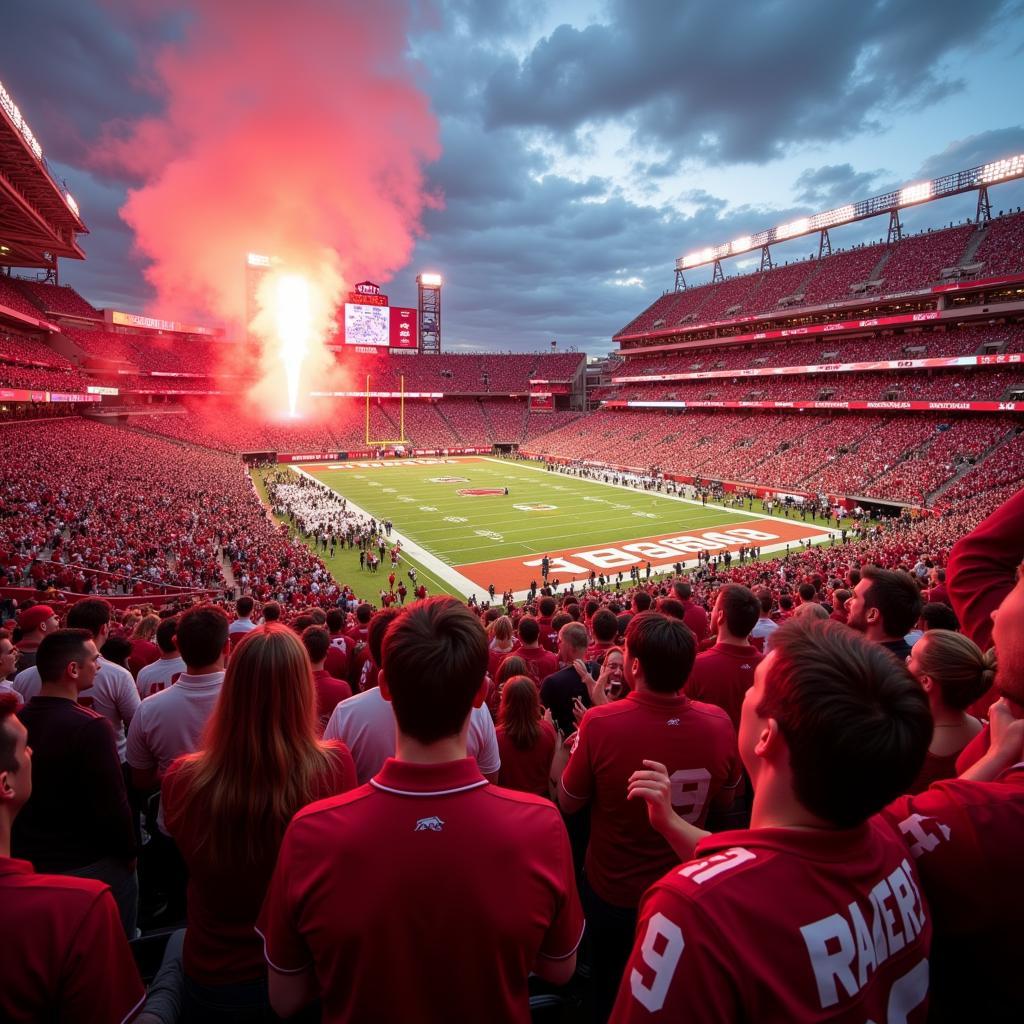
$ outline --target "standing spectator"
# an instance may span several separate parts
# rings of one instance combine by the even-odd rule
[[[345,621],[345,615],[340,609],[334,608],[327,612],[325,623],[329,633],[330,643],[324,667],[334,678],[341,680],[347,680],[350,671],[349,642],[344,633]]]
[[[126,732],[140,703],[138,691],[131,673],[124,667],[117,665],[101,656],[98,661],[98,670],[91,685],[79,692],[77,702],[96,711],[110,722],[114,730],[119,756],[123,763],[126,759]],[[90,632],[98,650],[102,648],[110,635],[111,605],[105,599],[89,598],[75,603],[68,612],[67,623],[69,628],[86,629]],[[19,673],[14,684],[26,702],[40,691],[41,683],[38,671],[34,666]]]
[[[992,687],[995,675],[995,651],[984,654],[973,641],[959,633],[941,629],[928,630],[913,647],[907,661],[908,668],[927,694],[934,725],[934,732],[922,769],[908,791],[912,794],[924,791],[932,782],[956,776],[956,760],[963,749],[982,729],[981,722],[967,713],[967,709],[979,697]]]
[[[127,666],[136,680],[141,669],[157,660],[161,654],[159,646],[153,642],[157,628],[161,620],[154,614],[142,616],[131,635],[131,649],[127,659]]]
[[[350,750],[354,759],[358,782],[362,784],[370,780],[395,751],[395,719],[392,705],[382,694],[377,685],[372,685],[361,693],[337,705],[324,732],[326,740],[341,740]],[[500,763],[494,723],[486,706],[472,708],[467,743],[468,755],[476,759],[480,772],[491,782],[497,781]],[[378,676],[384,638],[390,625],[401,613],[400,609],[392,608],[374,613],[367,631],[369,662]]]
[[[5,629],[0,629],[0,692],[10,692],[15,693],[20,704],[20,696],[8,681],[14,677],[18,656],[18,652],[12,641],[10,632]]]
[[[313,801],[343,792],[356,784],[352,757],[343,745],[318,743],[316,701],[308,656],[292,632],[279,624],[252,631],[232,656],[200,750],[174,761],[163,778],[162,793],[166,825],[188,866],[188,921],[183,954],[185,980],[184,1017],[189,1020],[221,1019],[230,1013],[230,1020],[265,1020],[269,1011],[266,969],[259,937],[253,930],[287,823],[295,812]]]
[[[773,593],[766,587],[758,587],[754,592],[759,603],[759,617],[750,633],[750,641],[754,646],[758,646],[763,653],[768,653],[770,649],[770,638],[779,625],[770,617],[773,603]]]
[[[596,677],[600,671],[595,661],[584,662],[588,646],[587,628],[581,623],[571,622],[559,629],[558,656],[564,667],[543,679],[540,692],[541,702],[551,711],[556,727],[566,736],[574,732],[573,703],[578,697],[587,708],[593,703],[589,690],[584,680],[584,676]],[[518,654],[523,657],[523,650]]]
[[[684,692],[692,699],[716,705],[726,711],[736,730],[739,726],[740,712],[746,692],[753,683],[754,672],[762,656],[747,640],[758,621],[762,606],[751,590],[738,584],[727,584],[719,590],[711,618],[711,632],[716,635],[716,645],[697,656]]]
[[[627,629],[625,644],[625,678],[632,691],[624,699],[586,711],[568,765],[563,747],[559,747],[551,769],[559,805],[568,815],[592,805],[591,836],[586,856],[583,894],[592,946],[593,1020],[606,1019],[633,941],[638,904],[645,890],[677,860],[664,838],[650,826],[644,807],[627,799],[628,780],[646,758],[664,761],[671,775],[673,806],[689,821],[702,825],[712,804],[727,807],[740,780],[735,732],[724,710],[690,700],[681,693],[695,659],[694,634],[681,622],[651,611],[634,617]]]
[[[31,861],[43,871],[99,879],[111,886],[127,936],[134,937],[139,888],[135,871],[136,846],[131,812],[112,730],[105,718],[78,703],[78,695],[92,686],[98,670],[99,655],[89,630],[67,629],[48,633],[36,651],[36,666],[41,678],[41,689],[18,714],[28,731],[28,743],[34,754],[34,793],[19,819],[13,834],[14,855]]]
[[[451,598],[438,598],[406,610],[389,626],[384,643],[380,690],[393,705],[397,731],[396,757],[388,759],[372,783],[347,796],[322,801],[298,813],[287,830],[259,923],[270,968],[270,999],[276,1012],[287,1017],[319,997],[326,1019],[411,1021],[524,1021],[529,1018],[527,977],[531,970],[557,984],[572,977],[582,924],[567,836],[556,809],[546,800],[489,786],[465,747],[471,707],[481,705],[485,696],[486,636],[472,612]],[[494,868],[500,864],[501,882],[494,885]],[[388,871],[379,872],[380,858],[387,857]]]
[[[0,1019],[7,1021],[74,1021],[83,1024],[105,1024],[132,1019],[146,995],[108,886],[99,880],[36,873],[32,863],[11,857],[11,838],[16,818],[33,793],[32,753],[26,728],[14,714],[16,700],[12,694],[0,692],[0,931],[4,936],[4,952],[0,962]]]
[[[540,629],[538,620],[530,616],[523,616],[518,625],[517,629],[520,645],[514,654],[523,659],[527,664],[530,673],[539,683],[549,675],[558,670],[558,659],[554,654],[544,649],[540,644]],[[581,626],[584,636],[586,635],[585,628]]]
[[[488,647],[488,674],[493,678],[496,674],[501,663],[504,659],[515,651],[516,645],[512,623],[508,616],[501,615],[492,623],[489,631],[490,635],[490,641]]]
[[[252,597],[244,596],[235,601],[236,618],[229,624],[229,635],[233,646],[247,634],[257,628],[252,619],[255,603]]]
[[[696,639],[698,646],[706,640],[709,634],[708,615],[704,608],[692,600],[692,587],[687,581],[677,581],[673,588],[678,599],[682,603],[684,611],[683,620],[693,633]]]
[[[186,668],[185,663],[178,650],[176,640],[178,621],[177,617],[173,616],[162,620],[156,629],[156,639],[160,654],[160,658],[140,670],[136,681],[140,697],[144,700],[155,692],[161,691],[174,684]]]
[[[870,564],[864,568],[847,606],[847,625],[865,635],[868,640],[886,648],[903,661],[910,652],[910,647],[904,638],[913,628],[919,616],[923,604],[918,586],[913,577],[904,571],[885,570]]]
[[[503,683],[496,732],[501,764],[498,781],[501,786],[545,797],[549,796],[549,775],[557,738],[549,710],[541,716],[541,707],[536,685],[527,675],[516,675]]]
[[[228,650],[228,619],[223,610],[211,604],[189,609],[179,617],[176,641],[187,668],[173,686],[153,694],[142,703],[129,733],[128,761],[134,786],[144,792],[156,789],[164,773],[175,759],[198,749],[200,738],[219,696]],[[163,807],[158,819],[163,830]]]
[[[593,641],[587,648],[585,657],[587,661],[600,662],[607,651],[615,646],[618,635],[618,620],[614,612],[606,608],[600,608],[591,619],[591,626]]]
[[[318,730],[317,735],[321,736],[332,713],[339,703],[350,698],[353,694],[347,681],[333,677],[324,667],[330,648],[330,636],[327,630],[320,626],[310,625],[302,633],[302,641],[312,666],[312,675],[316,697]]]
[[[904,844],[885,823],[871,817],[913,780],[923,760],[932,728],[926,699],[904,666],[855,633],[835,623],[800,618],[780,629],[744,701],[738,746],[754,788],[752,828],[713,835],[694,828],[670,810],[671,781],[652,759],[630,780],[630,795],[649,801],[649,817],[685,860],[648,890],[641,905],[636,942],[623,976],[612,1018],[615,1024],[656,1019],[713,1022],[731,1021],[926,1020],[931,922]]]
[[[23,671],[35,664],[36,650],[46,634],[59,628],[59,621],[53,609],[49,605],[36,604],[20,612],[17,619],[17,625],[21,635],[16,645],[19,653],[18,669]]]

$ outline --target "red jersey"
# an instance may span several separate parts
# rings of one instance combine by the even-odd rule
[[[319,723],[319,731],[321,735],[336,706],[342,701],[346,700],[352,696],[352,690],[348,683],[335,677],[325,669],[313,671],[313,677],[317,700],[317,711]]]
[[[29,862],[0,857],[0,915],[5,942],[0,974],[0,1021],[73,1021],[77,1024],[106,1024],[131,1020],[145,999],[145,991],[125,936],[116,904],[107,885],[95,880],[35,873]]]
[[[532,747],[526,750],[517,747],[507,736],[502,725],[495,727],[501,765],[498,780],[500,786],[545,797],[549,796],[549,775],[557,737],[553,726],[545,720],[540,720],[538,736]]]
[[[747,690],[753,683],[754,671],[763,656],[753,646],[718,642],[712,648],[698,655],[685,687],[685,692],[691,699],[713,704],[725,710],[738,732],[742,703]]]
[[[270,880],[278,853],[278,845],[268,836],[261,845],[262,858],[254,864],[243,865],[211,859],[195,815],[183,816],[180,811],[189,780],[181,771],[182,760],[171,764],[163,780],[161,796],[167,827],[188,867],[188,925],[183,951],[183,962],[186,973],[197,983],[213,986],[248,981],[263,977],[266,970],[261,943],[254,926]],[[354,762],[347,746],[334,742],[330,773],[320,783],[318,796],[325,797],[345,792],[357,785]]]
[[[315,968],[324,1021],[449,1021],[530,1022],[527,976],[538,955],[560,960],[572,956],[581,938],[583,923],[567,834],[559,813],[549,801],[487,784],[472,758],[427,766],[388,758],[377,777],[349,794],[316,803],[297,813],[287,830],[258,926],[271,967],[286,974]]]
[[[936,783],[923,793],[899,798],[882,812],[882,817],[897,827],[915,861],[934,917],[935,937],[932,960],[941,971],[933,970],[937,1005],[948,1019],[1024,1020],[1024,995],[1019,984],[1020,954],[1020,924],[1024,917],[1024,889],[1020,882],[1020,860],[1024,842],[1024,764],[1018,764],[994,783],[952,779]]]
[[[694,634],[698,643],[702,642],[708,637],[709,631],[708,616],[706,610],[699,605],[688,600],[682,602],[684,609],[684,622]]]
[[[644,891],[678,860],[667,841],[650,825],[644,801],[627,799],[628,779],[648,758],[666,764],[673,786],[673,807],[684,819],[702,827],[711,804],[723,790],[737,786],[740,780],[736,734],[725,712],[711,705],[692,701],[683,696],[635,690],[620,701],[588,709],[582,721],[574,750],[560,782],[569,797],[592,801],[591,834],[586,856],[586,872],[589,883],[600,898],[619,907],[636,907]]]
[[[332,638],[326,657],[324,667],[334,678],[344,680],[348,678],[350,670],[349,644],[343,636]]]
[[[520,646],[519,648],[505,655],[505,658],[513,656],[520,657],[526,662],[531,675],[538,684],[548,676],[558,671],[559,664],[556,656],[540,647],[534,647]]]
[[[885,823],[873,820],[853,830],[819,831],[774,828],[726,832],[709,836],[698,844],[695,859],[669,872],[647,892],[641,904],[636,943],[625,970],[611,1019],[614,1024],[655,1021],[719,1022],[745,1020],[768,1024],[805,1024],[828,1021],[856,1024],[872,1021],[924,1022],[927,1014],[931,925],[908,851]]]

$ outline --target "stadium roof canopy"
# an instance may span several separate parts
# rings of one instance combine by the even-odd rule
[[[14,102],[0,82],[0,265],[27,267],[55,268],[59,257],[85,259],[85,254],[76,242],[76,235],[88,232],[71,195],[51,174],[42,155],[42,150]]]
[[[763,270],[767,246],[795,238],[820,232],[829,252],[827,233],[829,229],[888,213],[890,217],[890,241],[900,234],[898,213],[901,209],[974,190],[979,190],[978,220],[987,219],[989,214],[988,186],[1024,176],[1024,153],[930,180],[910,184],[891,192],[812,215],[716,246],[707,248],[679,257],[675,264],[677,276],[686,270],[709,264],[718,264],[725,258],[761,249]]]

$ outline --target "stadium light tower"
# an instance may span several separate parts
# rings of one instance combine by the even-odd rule
[[[422,273],[416,277],[418,288],[419,339],[419,353],[424,354],[440,355],[441,351],[441,299],[442,277],[436,273]]]

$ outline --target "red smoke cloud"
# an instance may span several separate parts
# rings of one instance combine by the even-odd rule
[[[342,290],[363,277],[385,281],[409,261],[424,208],[439,202],[426,191],[423,167],[439,155],[438,128],[406,55],[407,5],[386,0],[370,3],[333,0],[149,0],[142,15],[137,4],[114,0],[134,21],[172,17],[180,30],[174,41],[159,44],[149,60],[150,87],[166,101],[164,114],[130,123],[111,122],[93,153],[92,165],[129,174],[143,184],[130,190],[121,212],[149,264],[145,274],[156,290],[153,314],[178,319],[213,318],[239,333],[244,327],[244,263],[248,251],[271,255],[311,277],[336,300]]]

